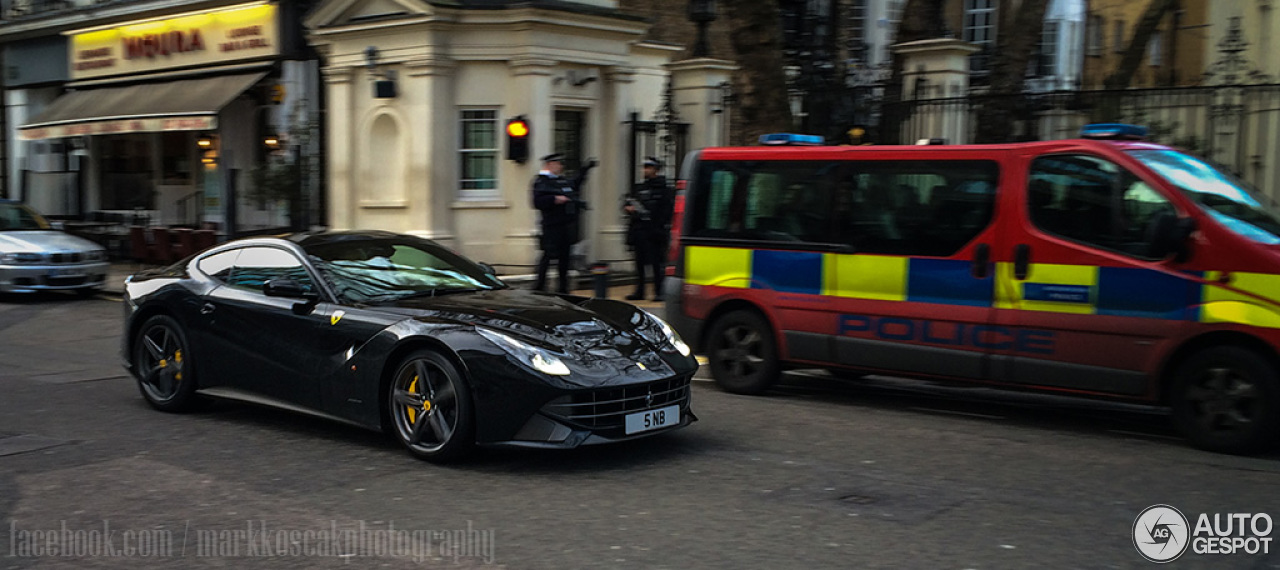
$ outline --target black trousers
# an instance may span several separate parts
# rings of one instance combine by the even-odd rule
[[[551,261],[556,259],[558,272],[557,293],[569,293],[569,269],[571,262],[571,244],[566,240],[550,240],[544,239],[543,244],[542,254],[537,266],[534,290],[546,291],[546,279]]]
[[[635,294],[642,297],[645,295],[646,273],[651,273],[654,286],[654,297],[662,295],[662,284],[665,273],[666,249],[665,240],[638,239],[633,242],[633,252],[637,279],[636,283]]]

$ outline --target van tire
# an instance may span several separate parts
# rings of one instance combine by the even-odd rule
[[[748,310],[738,310],[726,314],[716,320],[710,328],[707,345],[707,353],[713,378],[721,388],[731,393],[753,395],[762,393],[776,383],[781,373],[773,331],[767,321],[757,312]]]
[[[1280,434],[1280,383],[1276,368],[1268,359],[1254,351],[1236,346],[1218,346],[1205,349],[1190,356],[1175,372],[1170,402],[1176,427],[1195,447],[1211,451],[1232,454],[1251,454],[1263,451],[1275,445]]]

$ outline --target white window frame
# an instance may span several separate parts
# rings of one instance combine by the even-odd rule
[[[458,115],[459,125],[459,145],[458,196],[460,200],[488,200],[500,198],[499,172],[502,158],[501,151],[503,136],[499,122],[500,113],[497,107],[461,108]],[[467,143],[467,124],[485,122],[491,123],[494,147],[490,148],[468,148]],[[494,162],[493,178],[467,178],[468,156],[482,153],[492,154]],[[491,187],[467,188],[469,182],[484,181],[492,180]],[[469,116],[469,115],[488,113],[486,117]]]
[[[1163,66],[1163,51],[1162,36],[1161,32],[1157,30],[1152,34],[1147,47],[1147,53],[1149,64],[1154,67]]]
[[[979,73],[989,73],[989,57],[995,50],[998,31],[998,14],[999,4],[998,0],[964,0],[963,7],[962,39],[982,47],[984,51],[971,57],[971,61],[980,61],[978,69],[970,70]],[[983,19],[981,24],[976,22]]]

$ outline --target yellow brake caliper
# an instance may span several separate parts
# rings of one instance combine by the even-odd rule
[[[408,416],[411,426],[416,422],[416,418],[418,411],[414,406],[407,406]],[[419,377],[415,376],[413,381],[407,391],[412,394],[418,394],[417,387]],[[431,402],[425,399],[425,393],[422,408],[423,413],[431,410]]]
[[[174,362],[180,365],[183,361],[183,356],[181,350],[177,350],[174,355]],[[180,381],[182,380],[182,373],[180,368],[179,371],[175,375],[175,380]]]

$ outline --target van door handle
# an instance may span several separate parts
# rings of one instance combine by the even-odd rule
[[[1018,244],[1014,249],[1014,277],[1018,280],[1025,280],[1029,275],[1029,269],[1030,247],[1028,244]]]
[[[990,256],[990,248],[989,244],[983,243],[976,246],[971,267],[971,274],[974,278],[981,279],[985,279],[988,275],[988,271]]]
[[[215,306],[210,303],[204,303],[200,310],[201,315],[206,315],[210,314],[215,310]]]

